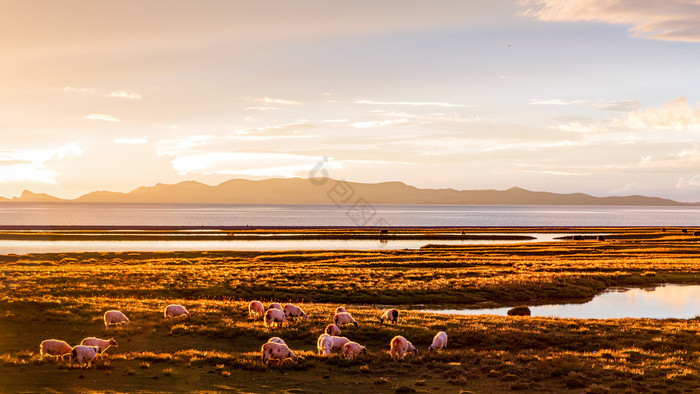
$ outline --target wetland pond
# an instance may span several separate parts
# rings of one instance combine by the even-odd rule
[[[700,315],[700,285],[685,285],[668,284],[650,288],[614,288],[596,296],[591,301],[577,304],[564,304],[529,306],[532,316],[570,318],[595,319],[640,318],[664,319],[669,318],[690,319]],[[477,309],[440,309],[420,310],[424,312],[447,314],[476,315],[485,314],[506,315],[509,307],[503,308]]]

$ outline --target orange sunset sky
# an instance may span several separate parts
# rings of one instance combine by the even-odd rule
[[[638,194],[671,198],[682,201],[700,201],[700,3],[693,1],[622,0],[296,1],[184,1],[180,0],[118,1],[43,1],[0,1],[0,196],[14,197],[26,189],[70,199],[94,190],[129,191],[139,186],[193,180],[213,184],[232,178],[307,177],[314,164],[328,156],[329,176],[362,182],[400,181],[423,188],[504,189],[514,186],[556,192],[583,192],[600,196]]]

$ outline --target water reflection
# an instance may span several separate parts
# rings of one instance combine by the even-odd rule
[[[700,315],[700,285],[675,285],[670,284],[654,288],[613,289],[597,296],[587,303],[579,304],[567,304],[532,306],[530,308],[533,316],[559,317],[566,318],[587,318],[604,319],[627,318],[653,318],[657,319],[674,318],[686,319],[695,317]],[[487,314],[506,315],[508,308],[493,308],[489,309],[456,309],[426,310],[426,312],[471,315]]]

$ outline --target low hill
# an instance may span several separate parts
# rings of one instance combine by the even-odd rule
[[[128,193],[101,191],[92,192],[72,200],[61,199],[45,194],[39,194],[26,191],[19,197],[15,197],[10,201],[25,202],[161,203],[274,204],[355,204],[360,199],[373,204],[444,204],[467,205],[597,205],[638,206],[672,206],[699,205],[682,203],[667,199],[641,196],[597,197],[581,193],[563,194],[527,190],[515,187],[505,190],[465,190],[443,189],[421,189],[399,182],[367,183],[343,182],[327,178],[317,178],[313,180],[297,178],[288,179],[270,179],[257,181],[234,179],[212,186],[192,181],[181,182],[176,184],[157,184],[153,186],[138,188]]]

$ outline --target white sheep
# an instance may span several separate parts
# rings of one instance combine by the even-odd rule
[[[358,323],[354,320],[350,313],[346,312],[339,312],[341,313],[336,313],[334,317],[333,318],[334,323],[339,327],[342,327],[342,325],[349,324],[354,324],[356,328],[357,326],[358,328]]]
[[[172,304],[165,307],[164,314],[165,318],[173,318],[181,316],[186,316],[189,321],[191,316],[184,306],[175,304]]]
[[[327,334],[333,336],[339,336],[341,332],[341,330],[337,325],[333,324],[330,324],[326,327],[325,332]]]
[[[277,303],[271,303],[268,308],[269,309],[276,309],[283,310],[281,304]]]
[[[443,331],[439,331],[435,336],[431,345],[428,351],[445,349],[446,347],[448,338],[446,333]]]
[[[95,346],[100,349],[99,358],[103,358],[105,351],[111,346],[118,347],[117,341],[113,338],[108,339],[110,340],[105,340],[94,337],[89,337],[83,339],[80,344],[84,346]]]
[[[385,311],[384,311],[380,318],[379,318],[381,323],[383,324],[385,320],[388,322],[393,322],[395,325],[398,321],[399,315],[399,311],[396,309],[389,309]]]
[[[345,308],[343,307],[337,307],[335,311],[336,314],[339,313],[347,312]]]
[[[308,315],[299,307],[293,304],[285,304],[283,309],[287,317],[290,318],[302,317],[307,320],[309,319]]]
[[[286,345],[285,341],[278,337],[273,337],[268,340],[268,343],[277,343]]]
[[[366,354],[367,352],[365,347],[360,345],[355,342],[348,342],[343,345],[342,350],[342,354],[343,358],[351,359],[360,354]]]
[[[262,345],[261,350],[262,356],[262,360],[263,364],[269,365],[270,360],[274,359],[279,360],[279,364],[282,364],[286,359],[290,359],[293,363],[297,363],[297,356],[284,344],[277,343],[273,342],[269,342]]]
[[[265,312],[264,321],[265,327],[270,328],[273,324],[278,327],[282,325],[286,320],[286,315],[284,311],[280,309],[269,309]]]
[[[259,301],[251,301],[248,307],[249,311],[249,316],[255,320],[259,319],[257,318],[262,318],[265,312],[265,310],[263,304]]]
[[[336,351],[342,350],[343,345],[350,342],[349,338],[331,336],[327,334],[323,333],[319,337],[317,341],[317,348],[319,355],[324,355],[329,356],[331,352]]]
[[[109,324],[113,324],[124,323],[129,326],[130,320],[121,312],[117,310],[108,310],[104,315],[105,328],[108,330]]]
[[[81,368],[89,368],[91,367],[95,360],[97,355],[100,354],[101,350],[98,346],[90,346],[78,345],[73,348],[71,354],[73,359],[77,360]],[[83,365],[84,360],[86,362],[85,367]],[[72,365],[72,359],[71,362]]]
[[[404,359],[406,352],[412,351],[416,355],[418,354],[417,349],[407,340],[402,336],[395,336],[390,343],[390,354],[392,359],[396,360],[397,358]]]
[[[70,356],[73,348],[64,341],[53,339],[45,340],[40,344],[40,360],[43,360],[44,356],[58,357],[62,361],[67,354],[70,362]]]

